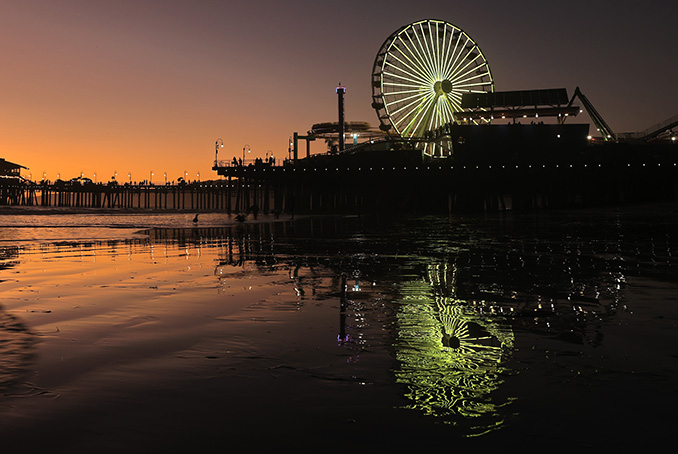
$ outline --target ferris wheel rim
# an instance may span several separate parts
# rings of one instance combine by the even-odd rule
[[[476,42],[461,28],[444,20],[434,19],[423,19],[403,26],[394,32],[384,41],[375,59],[372,78],[373,104],[379,118],[381,129],[388,133],[391,129],[400,137],[422,137],[424,133],[454,121],[454,114],[461,111],[461,94],[467,92],[483,92],[494,91],[494,81],[486,57]]]

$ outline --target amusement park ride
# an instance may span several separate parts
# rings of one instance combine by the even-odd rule
[[[245,206],[261,195],[247,195],[261,190],[278,212],[335,212],[492,210],[577,206],[582,204],[623,203],[678,197],[675,150],[672,129],[678,126],[678,115],[638,134],[615,134],[578,86],[570,98],[565,88],[495,92],[494,81],[487,59],[475,41],[463,30],[443,20],[421,20],[404,26],[392,33],[378,49],[371,74],[372,102],[380,124],[375,128],[364,122],[347,122],[344,117],[345,86],[337,86],[338,122],[317,123],[304,135],[295,132],[290,142],[289,157],[282,165],[242,164],[216,161],[213,170],[236,186]],[[310,141],[326,140],[329,153],[310,155]],[[589,123],[570,120],[586,110],[600,137],[589,135]],[[299,156],[299,140],[306,140],[306,157]],[[673,141],[650,141],[668,134]]]
[[[498,92],[494,91],[494,80],[487,60],[478,45],[465,31],[450,23],[439,20],[422,20],[403,26],[390,35],[381,46],[375,58],[371,77],[372,89],[372,106],[376,111],[379,122],[378,128],[372,128],[365,122],[345,122],[343,116],[344,87],[337,87],[339,102],[339,123],[316,123],[305,136],[296,134],[289,151],[298,160],[298,139],[307,140],[307,156],[311,155],[308,142],[318,139],[326,140],[332,152],[374,148],[380,142],[407,144],[422,151],[422,157],[448,157],[454,155],[455,144],[469,128],[458,130],[460,126],[486,126],[525,123],[543,125],[545,118],[552,118],[562,128],[552,128],[555,136],[563,135],[566,120],[586,110],[601,137],[591,137],[581,126],[575,130],[590,142],[642,141],[654,138],[678,125],[678,116],[641,133],[616,135],[578,86],[570,99],[565,88],[554,89]],[[347,134],[354,139],[353,145],[346,148],[343,140]],[[482,128],[483,134],[496,135],[492,128]],[[359,134],[363,143],[358,144],[356,139]],[[574,104],[577,99],[582,107]]]

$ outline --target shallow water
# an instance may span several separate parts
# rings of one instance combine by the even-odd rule
[[[339,451],[433,446],[537,449],[659,446],[671,436],[677,392],[678,353],[676,343],[678,268],[678,213],[673,205],[640,208],[397,219],[322,217],[231,225],[227,215],[207,215],[194,227],[191,215],[106,215],[0,216],[0,439],[4,449],[62,452],[222,450],[246,444],[252,452],[287,447],[303,451]]]

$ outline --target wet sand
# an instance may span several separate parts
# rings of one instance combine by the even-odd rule
[[[133,230],[127,238],[63,242],[43,241],[3,242],[0,266],[0,440],[11,452],[140,452],[295,449],[302,452],[359,450],[414,449],[445,444],[460,448],[541,450],[658,447],[670,439],[676,402],[678,297],[673,229],[645,216],[619,219],[619,231],[598,229],[609,220],[579,216],[563,238],[563,217],[503,219],[463,218],[449,230],[449,220],[426,219],[400,224],[363,225],[361,220],[303,220],[221,227]],[[478,379],[494,374],[491,391],[466,395],[455,404],[478,415],[469,420],[457,414],[436,417],[412,392],[445,391],[408,382],[405,353],[415,338],[429,335],[427,324],[439,325],[429,308],[465,301],[513,312],[512,316],[486,319],[511,323],[512,351]],[[415,380],[423,379],[440,364],[428,363],[421,370],[413,362]],[[434,358],[448,347],[436,347],[413,358]],[[533,305],[550,299],[557,309],[547,313]],[[532,227],[543,231],[548,219],[548,234],[535,241]],[[342,293],[341,270],[348,274],[348,293]],[[413,237],[404,226],[418,233],[422,227],[429,237]],[[406,309],[413,309],[414,325],[407,325]],[[496,430],[479,427],[489,422],[499,422]],[[475,246],[461,246],[471,233]],[[657,227],[649,238],[647,222]]]

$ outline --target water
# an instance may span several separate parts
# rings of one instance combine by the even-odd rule
[[[671,438],[678,389],[676,340],[678,269],[678,209],[666,205],[619,209],[395,219],[350,217],[264,218],[236,226],[227,215],[202,215],[196,227],[190,215],[0,215],[0,443],[10,451],[95,452],[186,450],[220,450],[245,445],[252,452],[284,447],[304,451],[419,449],[423,446],[528,449],[660,447]]]

